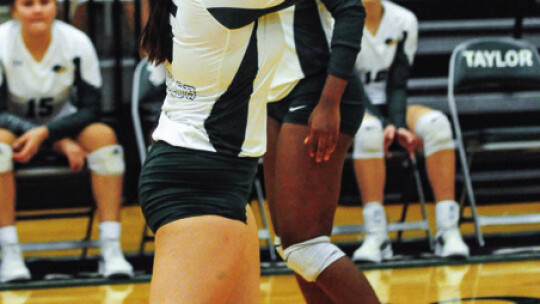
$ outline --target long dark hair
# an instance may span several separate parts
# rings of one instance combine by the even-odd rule
[[[172,0],[149,0],[149,7],[150,11],[148,20],[141,34],[140,45],[140,52],[142,56],[147,56],[149,61],[158,64],[170,59],[169,57],[172,50],[172,35],[170,23],[170,15],[173,4]]]

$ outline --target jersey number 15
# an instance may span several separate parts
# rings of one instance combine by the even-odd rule
[[[53,98],[47,97],[48,98],[43,98],[38,100],[34,99],[30,99],[28,102],[28,106],[27,110],[26,117],[32,118],[48,116],[52,114],[53,109],[53,105],[52,104],[54,100]]]

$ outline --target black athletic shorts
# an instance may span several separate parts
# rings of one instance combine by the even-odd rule
[[[287,97],[279,101],[268,104],[268,115],[272,118],[281,123],[285,122],[289,123],[307,125],[310,116],[313,110],[318,103],[327,77],[327,73],[320,73],[301,80]],[[367,99],[362,83],[357,76],[353,76],[349,80],[342,99],[340,103],[340,112],[341,116],[340,131],[354,137],[360,125],[363,118],[365,106]]]
[[[142,168],[139,183],[139,199],[143,213],[149,226],[154,233],[162,226],[170,222],[180,219],[204,215],[217,215],[246,223],[246,207],[257,168],[258,158],[242,158],[213,152],[196,150],[173,146],[163,141],[154,143]]]

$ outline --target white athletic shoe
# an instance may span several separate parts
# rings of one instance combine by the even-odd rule
[[[386,259],[390,259],[392,257],[393,253],[390,240],[388,238],[386,233],[368,233],[365,238],[361,246],[353,253],[352,260],[355,261],[365,261],[379,263]]]
[[[0,282],[4,283],[8,282],[17,281],[23,281],[30,280],[31,278],[30,272],[26,266],[22,254],[21,249],[18,243],[8,244],[2,245],[1,250],[2,257],[0,267]]]
[[[463,240],[458,228],[456,227],[437,233],[436,238],[435,255],[442,257],[460,257],[464,258],[469,256],[469,248]]]
[[[106,278],[130,278],[134,276],[133,266],[126,260],[123,254],[119,240],[110,239],[112,240],[100,240],[100,258],[98,266],[98,270],[99,274]]]

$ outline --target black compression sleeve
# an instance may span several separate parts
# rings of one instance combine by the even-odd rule
[[[328,10],[332,15],[335,21],[331,43],[331,54],[328,69],[328,73],[341,78],[349,78],[353,72],[356,59],[359,52],[361,43],[365,16],[365,11],[360,0],[322,0]]]
[[[47,125],[49,132],[49,140],[54,141],[66,137],[72,137],[77,135],[85,127],[94,122],[98,121],[100,112],[101,94],[100,88],[95,87],[83,80],[81,76],[80,59],[76,58],[74,61],[76,68],[75,87],[77,91],[76,104],[78,111],[74,114],[63,117],[48,124]]]
[[[410,71],[411,67],[408,59],[404,51],[404,44],[406,38],[399,42],[394,60],[390,69],[387,82],[386,93],[390,122],[395,125],[396,128],[406,128],[406,119],[407,97],[406,89],[407,81],[410,75]]]

